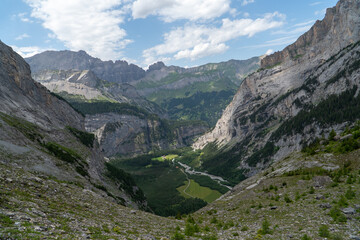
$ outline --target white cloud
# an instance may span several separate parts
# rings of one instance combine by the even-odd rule
[[[29,14],[25,13],[20,13],[14,16],[18,17],[22,22],[26,22],[31,23],[34,22],[29,18],[26,16]]]
[[[314,2],[309,5],[311,6],[315,6],[323,3],[321,2]]]
[[[256,1],[254,0],[243,0],[242,3],[243,6],[247,5],[251,3],[254,3]]]
[[[112,59],[119,59],[121,56],[121,50],[132,41],[126,38],[126,31],[122,29],[118,26],[123,22],[124,15],[124,11],[118,9],[123,1],[119,0],[64,0],[60,1],[56,0],[25,0],[32,8],[32,12],[31,16],[39,19],[43,21],[43,26],[53,32],[52,36],[56,36],[56,38],[63,42],[66,46],[72,50],[85,50],[90,54],[105,60]]]
[[[23,47],[11,46],[15,52],[16,52],[24,58],[30,57],[35,55],[36,54],[43,52],[47,50],[54,50],[52,49],[46,49],[35,46]]]
[[[15,40],[20,40],[31,37],[27,34],[25,33],[21,35],[20,35],[15,38]]]
[[[218,17],[227,12],[231,10],[230,5],[230,0],[136,0],[132,5],[132,15],[134,19],[145,18],[150,15],[157,15],[163,20],[167,22],[172,22],[179,19],[195,20],[204,19],[212,19]]]
[[[265,55],[270,55],[275,52],[274,51],[273,49],[272,49],[270,49],[266,51]]]
[[[297,37],[298,36],[289,36],[275,39],[264,42],[266,43],[251,46],[247,46],[243,48],[250,48],[248,47],[255,48],[270,47],[275,46],[279,46],[288,45],[294,43],[296,41]]]
[[[291,27],[291,30],[287,29],[288,30],[281,30],[273,32],[272,34],[282,34],[290,36],[291,35],[297,35],[302,34],[306,32],[312,27],[314,22],[310,23],[312,24],[304,25],[298,25],[298,24]]]
[[[162,57],[169,57],[175,59],[181,59],[185,58],[193,60],[207,56],[224,52],[228,49],[226,42],[233,39],[243,36],[251,37],[260,32],[270,29],[282,26],[285,19],[285,16],[277,12],[270,14],[266,14],[263,18],[259,18],[254,20],[250,19],[241,19],[235,20],[223,19],[221,27],[207,27],[203,25],[189,24],[184,27],[177,28],[164,35],[164,43],[143,51],[143,57],[146,59],[144,64],[149,64]]]
[[[315,20],[311,20],[309,21],[308,21],[300,23],[294,25],[293,27],[297,27],[308,26],[310,25],[311,27],[315,22]]]

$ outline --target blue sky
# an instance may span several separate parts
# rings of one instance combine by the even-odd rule
[[[219,62],[231,59],[245,59],[280,50],[294,41],[311,27],[315,21],[324,17],[326,8],[335,6],[337,0],[304,0],[300,1],[288,0],[60,0],[1,0],[0,7],[0,40],[13,47],[15,51],[26,57],[47,50],[84,50],[93,56],[106,60],[116,60],[121,59],[145,67],[157,61],[164,61],[167,65],[194,66],[212,62]]]

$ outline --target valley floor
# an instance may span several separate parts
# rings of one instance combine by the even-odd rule
[[[246,180],[216,201],[195,213],[179,219],[158,217],[152,214],[130,209],[114,203],[108,197],[73,182],[65,182],[36,173],[28,172],[17,166],[0,164],[0,227],[0,239],[198,239],[302,239],[331,239],[336,240],[359,239],[360,231],[360,149],[346,154],[323,154],[309,155],[302,153],[295,153],[284,160],[274,164],[272,168]]]

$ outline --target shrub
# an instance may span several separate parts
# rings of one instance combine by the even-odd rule
[[[285,194],[284,199],[285,202],[288,203],[292,203],[292,201],[288,195],[289,194]]]
[[[86,146],[90,148],[93,146],[93,143],[95,139],[95,135],[91,133],[85,132],[69,126],[65,127],[77,138]]]
[[[204,240],[217,240],[217,237],[215,236],[205,236],[201,238]]]
[[[329,135],[329,136],[328,140],[331,141],[333,141],[336,135],[336,131],[335,133],[334,129],[332,129]]]
[[[330,234],[329,229],[327,225],[321,225],[319,228],[319,235],[320,237],[324,237],[326,238],[330,237]]]
[[[196,224],[187,223],[185,227],[185,235],[188,236],[192,236],[196,233],[200,231],[199,226]]]
[[[306,234],[302,236],[301,240],[311,240],[311,238]]]
[[[258,232],[263,235],[269,234],[273,233],[272,232],[270,228],[270,223],[267,219],[264,219],[263,223],[262,221],[262,229]]]
[[[185,239],[184,235],[183,235],[177,231],[176,231],[172,237],[171,236],[171,240],[181,240]]]
[[[9,227],[13,226],[13,225],[15,222],[7,216],[2,214],[0,214],[0,224],[5,227]]]
[[[355,198],[356,194],[351,188],[350,186],[345,194],[345,197],[350,200],[354,198]]]
[[[218,222],[217,218],[215,216],[211,219],[210,223],[215,224]]]
[[[347,207],[349,205],[344,195],[342,195],[339,200],[338,203],[339,206],[342,207]]]
[[[336,222],[343,223],[347,221],[347,218],[346,217],[341,211],[338,207],[334,207],[330,210],[329,214],[333,219]]]
[[[241,229],[241,231],[248,231],[250,229],[246,226],[243,226]]]
[[[67,162],[72,163],[78,162],[81,158],[79,154],[78,154],[74,151],[59,144],[53,142],[49,142],[45,144],[44,143],[44,147],[48,149],[54,156],[62,160]]]

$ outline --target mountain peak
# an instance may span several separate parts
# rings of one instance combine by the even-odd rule
[[[164,67],[166,67],[164,63],[160,61],[158,62],[157,62],[149,66],[148,72],[149,72],[162,69]]]
[[[330,56],[350,44],[358,41],[359,39],[360,18],[358,17],[360,14],[360,2],[357,0],[340,0],[335,7],[327,9],[326,14],[323,20],[317,20],[310,30],[298,38],[296,42],[288,46],[283,50],[267,56],[261,60],[261,68],[268,68],[285,62],[289,60],[295,62],[307,60],[325,52]]]
[[[103,61],[98,58],[95,58],[89,55],[85,51],[81,50],[77,52],[69,51],[47,51],[26,59],[31,67],[33,74],[43,70],[90,70],[96,74],[100,78],[112,82],[121,83],[128,82],[142,78],[145,74],[145,71],[141,68],[135,65],[131,64],[130,65],[125,61],[119,60],[114,62],[112,61]]]

